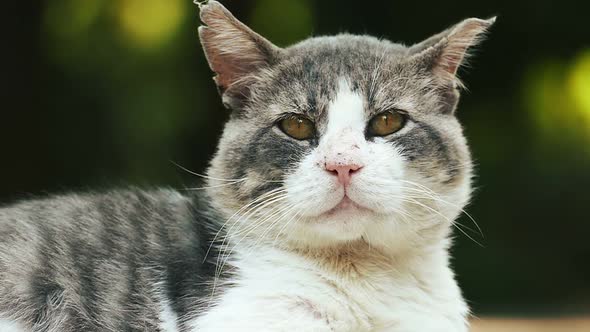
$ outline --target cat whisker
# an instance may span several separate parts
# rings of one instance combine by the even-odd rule
[[[281,193],[281,188],[277,188],[276,190],[272,190],[259,196],[252,201],[246,204],[238,210],[224,222],[216,233],[211,242],[206,253],[205,252],[204,260],[206,260],[210,251],[212,247],[216,242],[219,235],[225,230],[225,226],[236,216],[241,212],[246,209],[258,203],[263,200],[273,196]]]
[[[282,220],[284,216],[286,216],[292,212],[293,206],[291,205],[286,205],[280,209],[280,214],[274,221],[269,224],[266,228],[258,237],[259,238],[254,241],[254,243],[250,245],[250,249],[248,250],[248,254],[252,252],[252,250],[256,248],[263,239],[264,239],[266,234],[276,225]],[[261,225],[265,223],[272,218],[272,216],[270,217],[265,218],[265,221],[260,224]],[[250,234],[245,234],[244,238],[248,236]]]
[[[413,187],[404,186],[398,187],[402,190],[406,192],[410,192],[416,194],[425,195],[423,196],[413,196],[407,194],[405,195],[414,198],[418,198],[427,199],[440,203],[451,206],[458,209],[461,213],[467,216],[476,227],[477,231],[473,230],[474,233],[478,233],[483,238],[485,237],[481,228],[477,222],[472,215],[471,215],[464,209],[458,204],[449,201],[444,199],[437,193],[431,189],[421,184],[412,181],[399,179],[395,181],[369,181],[374,183],[375,185],[386,186],[389,182],[393,185],[397,185],[397,182],[402,182]],[[471,229],[464,225],[462,226],[465,227],[471,230]]]
[[[485,248],[485,246],[476,240],[464,231],[460,226],[462,224],[458,223],[453,223],[452,225],[458,230],[471,240],[481,247],[484,248]],[[463,227],[465,227],[464,225]]]
[[[266,224],[270,219],[277,217],[271,224],[267,226],[264,232],[258,236],[258,240],[255,241],[252,247],[256,247],[261,240],[264,239],[267,233],[286,216],[292,213],[292,211],[296,210],[301,207],[297,205],[291,205],[287,204],[285,205],[280,205],[270,210],[266,213],[256,218],[254,223],[241,230],[238,232],[229,232],[232,238],[238,237],[235,235],[240,235],[244,232],[246,232],[238,241],[234,243],[232,249],[227,253],[224,252],[223,258],[219,268],[223,269],[228,259],[236,246],[237,246],[253,232],[262,225]],[[291,222],[293,218],[287,222],[287,224]],[[297,214],[293,215],[297,217]]]
[[[280,194],[275,197],[270,198],[250,208],[236,220],[235,220],[227,231],[226,230],[227,234],[222,241],[221,245],[222,249],[227,240],[233,235],[232,231],[234,227],[240,223],[243,219],[247,219],[254,214],[259,210],[277,201],[284,199]],[[220,257],[218,255],[218,264]],[[227,222],[224,225],[225,228],[225,225]]]
[[[456,225],[456,222],[452,220],[443,214],[439,211],[420,202],[414,199],[410,199],[408,202],[416,204],[438,215],[443,218],[457,229],[471,240],[477,244],[482,247],[484,247],[482,244],[469,235],[462,229]]]
[[[255,222],[255,226],[251,228],[248,232],[241,237],[237,242],[233,243],[232,249],[228,252],[224,254],[220,264],[220,270],[222,271],[228,259],[231,255],[236,247],[245,239],[256,229],[265,224],[268,220],[274,216],[277,212],[271,215],[264,218],[258,219],[259,221]],[[286,207],[278,209],[283,213],[281,217],[286,213],[290,212],[290,207],[288,204]],[[282,218],[277,218],[277,223]]]
[[[194,175],[205,179],[209,179],[218,181],[233,182],[238,181],[242,181],[245,179],[226,179],[214,177],[198,173],[190,170],[186,168],[171,160],[170,161],[171,163],[182,170],[192,175]]]
[[[464,209],[459,205],[455,203],[450,202],[441,198],[437,193],[426,187],[420,184],[407,180],[400,180],[403,182],[429,191],[437,201],[439,201],[445,204],[447,204],[459,209],[462,213],[466,215],[474,224],[482,237],[485,237],[481,228],[474,218]],[[409,189],[411,188],[406,188]]]
[[[240,224],[241,220],[248,219],[267,206],[276,202],[280,202],[282,200],[286,198],[284,196],[278,195],[275,197],[273,197],[262,202],[256,206],[248,210],[245,214],[241,215],[238,219],[234,221],[230,228],[227,230],[227,234],[224,238],[221,244],[221,251],[217,261],[218,270],[222,269],[221,261],[223,260],[222,257],[226,254],[227,248],[226,242],[229,244],[228,240],[233,237],[235,237],[236,231],[235,234],[232,230],[236,225]],[[260,218],[254,220],[254,224],[247,225],[246,228],[250,227],[254,227],[261,223]],[[244,232],[244,229],[240,230]]]
[[[278,238],[282,233],[295,219],[300,220],[301,218],[299,214],[297,213],[293,213],[293,216],[281,227],[277,233],[274,240],[273,241],[272,246],[274,247]],[[292,213],[293,211],[297,211],[301,207],[298,205],[294,205],[289,211],[289,213]],[[262,234],[261,237],[263,236]]]
[[[184,190],[187,191],[193,191],[211,189],[216,188],[229,186],[239,184],[239,183],[244,181],[248,179],[246,178],[239,180],[236,181],[223,184],[210,186],[196,187],[185,188]]]
[[[277,211],[277,210],[281,208],[281,203],[283,202],[279,202],[279,205],[273,207],[264,214],[263,214],[254,220],[256,221],[252,224],[250,224],[238,231],[232,233],[230,237],[235,237],[242,234],[247,232],[253,228],[253,227],[259,223],[265,222],[267,219],[272,218]],[[272,202],[273,203],[277,202],[279,200]]]

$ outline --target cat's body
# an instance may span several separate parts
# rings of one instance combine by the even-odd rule
[[[265,331],[460,331],[464,329],[463,318],[467,311],[448,266],[445,243],[427,250],[411,250],[392,257],[359,242],[337,252],[292,252],[263,244],[253,247],[247,240],[232,256],[231,266],[238,271],[236,279],[219,279],[216,286],[221,296],[214,296],[215,265],[220,252],[209,245],[214,237],[212,215],[202,214],[208,209],[193,198],[171,190],[128,190],[62,196],[25,202],[0,210],[0,332],[52,331]],[[18,322],[19,329],[8,329],[9,323]],[[217,307],[209,306],[209,299],[220,303]]]
[[[170,190],[126,190],[95,194],[68,195],[24,202],[0,209],[0,331],[376,331],[466,331],[468,310],[449,267],[448,249],[452,223],[469,199],[471,171],[469,151],[454,113],[458,98],[456,72],[467,50],[493,21],[469,19],[419,44],[408,47],[364,36],[343,35],[310,39],[286,49],[279,49],[238,21],[216,1],[202,7],[200,36],[222,97],[232,112],[206,178],[206,192],[189,193]]]

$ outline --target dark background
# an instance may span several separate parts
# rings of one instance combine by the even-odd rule
[[[470,90],[464,93],[459,112],[478,165],[477,192],[468,211],[482,227],[484,236],[470,233],[483,247],[457,232],[454,263],[463,291],[477,314],[550,315],[590,313],[590,33],[588,1],[455,1],[263,0],[222,1],[236,16],[279,45],[287,45],[308,36],[342,32],[365,33],[412,44],[464,18],[500,15],[486,42],[478,49],[470,67],[460,74]],[[227,113],[220,103],[197,38],[198,10],[189,0],[52,0],[9,2],[17,8],[2,8],[2,78],[3,83],[0,118],[0,202],[9,202],[39,194],[126,184],[184,186],[195,180],[170,162],[174,161],[192,170],[203,171],[214,149]],[[472,222],[464,216],[459,222],[467,226]]]

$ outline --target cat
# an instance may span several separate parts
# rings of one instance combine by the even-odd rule
[[[377,38],[345,34],[310,38],[287,48],[279,48],[236,19],[220,2],[212,1],[201,5],[199,36],[224,105],[231,111],[204,181],[205,191],[188,192],[169,189],[129,189],[61,195],[19,202],[0,209],[0,331],[163,331],[322,331],[467,332],[469,311],[448,263],[453,223],[469,200],[471,192],[472,164],[467,143],[455,114],[462,84],[456,76],[469,48],[479,43],[495,19],[467,19],[417,44],[408,47]]]

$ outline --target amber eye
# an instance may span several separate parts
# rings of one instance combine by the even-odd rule
[[[280,129],[288,135],[296,139],[300,140],[304,140],[309,139],[313,137],[315,133],[315,128],[313,122],[306,118],[298,115],[292,115],[288,117],[283,119],[279,123]]]
[[[374,117],[370,120],[368,129],[368,133],[373,136],[385,136],[396,132],[404,126],[405,122],[405,117],[398,112],[394,111],[387,111],[379,114]]]

